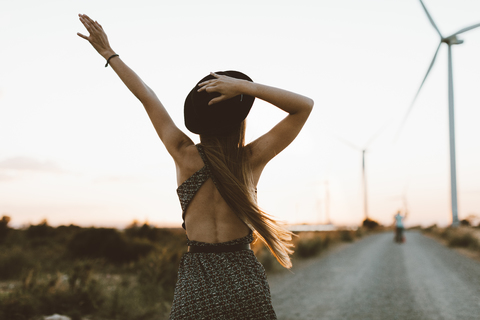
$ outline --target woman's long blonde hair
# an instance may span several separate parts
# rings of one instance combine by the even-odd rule
[[[232,134],[223,136],[211,135],[201,135],[201,144],[203,147],[218,189],[220,193],[229,206],[246,225],[254,232],[254,236],[261,239],[269,249],[281,265],[288,269],[292,266],[289,255],[293,253],[291,240],[293,234],[282,226],[281,224],[259,208],[256,201],[255,188],[253,181],[253,177],[248,159],[248,150],[245,146],[245,121],[243,121],[239,130]]]

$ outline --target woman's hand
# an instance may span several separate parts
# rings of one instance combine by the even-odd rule
[[[216,92],[221,95],[209,101],[209,105],[217,103],[221,101],[229,99],[243,93],[241,87],[242,89],[242,84],[247,83],[247,81],[242,80],[227,76],[223,75],[218,75],[212,72],[211,75],[215,77],[215,79],[208,80],[198,84],[199,87],[198,92],[205,91],[209,93]]]
[[[97,21],[93,21],[89,16],[83,14],[79,14],[79,18],[82,23],[85,27],[89,33],[89,37],[77,32],[77,35],[86,40],[90,42],[90,44],[94,47],[96,51],[106,59],[108,59],[112,55],[116,53],[111,49],[107,36],[102,27]]]

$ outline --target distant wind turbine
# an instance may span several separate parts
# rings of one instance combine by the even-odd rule
[[[446,43],[448,46],[448,90],[449,98],[448,96],[449,108],[449,127],[450,159],[451,187],[452,224],[452,226],[458,226],[459,222],[458,220],[457,201],[456,174],[455,138],[454,117],[454,95],[453,88],[452,65],[452,57],[451,46],[454,45],[462,44],[463,40],[457,38],[457,35],[478,27],[480,27],[480,23],[464,28],[449,36],[445,37],[442,35],[425,6],[422,0],[419,0],[430,22],[440,36],[440,40],[432,60],[424,78],[413,100],[402,121],[398,132],[397,137],[402,129],[425,82],[434,64],[438,52],[442,43]]]
[[[370,145],[380,134],[387,127],[385,126],[384,126],[367,142],[363,148],[361,148],[350,142],[338,136],[335,136],[339,141],[352,148],[362,152],[362,181],[363,187],[364,207],[364,211],[365,219],[369,219],[368,210],[368,204],[367,185],[366,178],[365,153],[367,152],[368,148]]]

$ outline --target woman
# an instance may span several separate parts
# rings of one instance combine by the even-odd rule
[[[269,289],[263,266],[258,262],[249,246],[254,236],[260,238],[284,267],[290,268],[291,234],[272,218],[258,208],[256,201],[256,186],[266,164],[293,141],[305,123],[313,107],[313,101],[303,96],[283,90],[255,83],[247,76],[239,72],[231,71],[212,73],[200,81],[187,96],[184,108],[186,128],[200,135],[201,144],[195,145],[190,138],[178,129],[155,94],[120,58],[111,48],[102,26],[85,15],[80,15],[80,20],[89,32],[89,36],[77,34],[88,41],[103,56],[127,87],[143,104],[160,138],[175,162],[177,175],[178,193],[181,202],[189,252],[182,256],[170,319],[276,319],[271,302]],[[245,146],[245,120],[255,98],[265,100],[286,112],[287,116],[267,133]]]

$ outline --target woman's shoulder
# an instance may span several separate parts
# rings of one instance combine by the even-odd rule
[[[245,152],[246,158],[250,165],[252,169],[253,169],[259,166],[264,166],[265,164],[263,160],[263,156],[262,152],[258,149],[258,145],[255,140],[253,142],[245,146]]]
[[[188,145],[184,147],[181,153],[181,157],[175,161],[177,166],[182,171],[190,171],[201,168],[204,164],[196,145],[192,143],[192,144]]]

